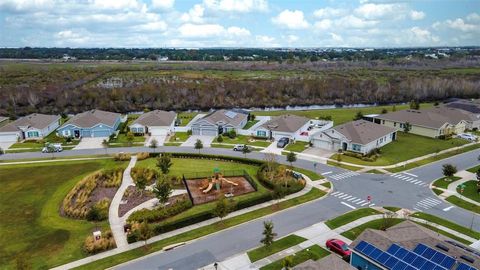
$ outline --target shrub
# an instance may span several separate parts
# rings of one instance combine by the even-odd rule
[[[232,139],[236,138],[237,136],[237,132],[233,129],[228,132],[228,137]]]
[[[222,135],[218,135],[217,139],[216,140],[217,142],[222,143],[223,141],[223,136]]]
[[[156,181],[158,177],[158,173],[156,170],[147,168],[137,167],[135,167],[131,169],[131,175],[135,183],[136,183],[138,179],[142,176],[146,179],[147,183],[151,184],[155,182]]]
[[[129,153],[118,153],[114,155],[114,160],[117,161],[126,161],[130,160],[131,156],[131,154]]]
[[[286,194],[291,194],[297,192],[303,188],[305,184],[305,180],[297,180],[293,178],[292,173],[288,171],[282,166],[277,166],[274,170],[272,173],[273,177],[269,177],[266,175],[270,172],[267,172],[268,168],[267,164],[262,164],[260,168],[257,172],[257,178],[263,185],[272,190],[278,185],[286,186]],[[269,179],[272,178],[273,180]]]
[[[137,153],[137,160],[140,160],[138,161],[146,159],[150,157],[150,154],[147,152],[139,152],[141,153]]]
[[[97,240],[94,239],[93,235],[86,238],[84,243],[83,246],[83,250],[88,254],[94,254],[108,250],[116,247],[115,241],[111,232],[112,231],[106,231],[102,237],[101,239]]]
[[[148,223],[157,222],[163,220],[167,218],[178,214],[192,207],[193,205],[191,201],[185,197],[183,199],[178,201],[174,204],[170,206],[166,207],[159,207],[151,210],[149,209],[144,209],[136,211],[129,216],[127,222],[132,223],[141,223],[145,221],[150,222]]]

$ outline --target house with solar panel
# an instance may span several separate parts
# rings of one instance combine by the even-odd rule
[[[351,251],[350,264],[357,269],[364,270],[382,270],[387,269],[398,270],[473,270],[480,269],[480,252],[472,248],[454,240],[439,234],[422,226],[410,221],[405,221],[384,231],[371,229],[366,229],[350,246]]]
[[[197,120],[191,124],[192,135],[215,136],[222,134],[227,133],[232,130],[238,131],[243,128],[246,124],[248,120],[248,113],[240,110],[228,110],[223,109],[214,111]]]

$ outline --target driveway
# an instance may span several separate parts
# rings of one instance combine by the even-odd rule
[[[301,153],[306,154],[320,157],[324,158],[328,158],[334,154],[335,154],[335,152],[319,148],[311,147],[308,148]]]
[[[108,137],[96,137],[92,138],[82,138],[79,143],[74,149],[74,150],[85,149],[90,149],[103,148],[102,144],[103,140],[108,140]]]
[[[267,153],[273,153],[279,155],[281,155],[283,150],[283,148],[278,148],[277,145],[277,141],[275,141],[270,144],[270,145],[260,152]]]
[[[145,146],[148,147],[150,146],[152,140],[155,139],[157,142],[157,146],[163,146],[167,136],[165,135],[155,135],[148,137],[146,141],[145,142]]]
[[[213,136],[197,135],[193,135],[189,137],[181,146],[191,147],[195,147],[194,146],[197,140],[198,139],[202,141],[204,149],[206,147],[210,147],[211,144],[215,137]]]
[[[2,150],[6,150],[14,144],[16,143],[14,142],[0,142],[0,147]]]

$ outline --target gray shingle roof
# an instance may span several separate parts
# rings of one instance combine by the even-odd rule
[[[309,260],[294,267],[293,269],[296,270],[356,270],[356,268],[355,268],[348,263],[341,259],[338,255],[331,254],[317,261]]]
[[[0,132],[15,132],[21,130],[17,127],[22,127],[33,128],[41,130],[47,127],[55,121],[59,121],[60,117],[59,115],[50,115],[34,113],[18,119],[0,128]]]
[[[355,247],[359,242],[363,240],[372,244],[385,251],[394,243],[398,244],[409,250],[413,250],[417,244],[422,243],[431,247],[450,256],[460,258],[461,255],[465,255],[475,259],[475,263],[473,264],[477,269],[480,268],[480,257],[465,250],[446,242],[446,240],[453,241],[453,240],[446,237],[413,222],[409,221],[405,221],[384,231],[371,229],[367,229],[361,234],[357,238],[350,246]],[[446,252],[435,247],[438,243],[440,243],[448,247],[450,251]]]
[[[139,124],[145,126],[170,126],[174,120],[176,116],[176,112],[171,112],[159,110],[153,110],[155,111],[148,112],[143,114],[135,120],[132,124]]]
[[[229,124],[233,126],[238,127],[248,116],[245,114],[232,111],[228,110],[221,109],[208,114],[202,118],[201,119],[201,120],[205,120],[211,123],[212,124],[216,124],[216,123],[221,121],[225,124]]]
[[[364,145],[376,140],[393,132],[397,130],[386,126],[379,125],[365,120],[357,120],[340,125],[333,128],[333,129],[342,134],[348,139],[354,143],[358,143]],[[326,134],[329,132],[325,132]]]
[[[104,124],[113,127],[116,121],[120,116],[120,114],[99,110],[91,110],[81,113],[77,114],[67,121],[63,126],[70,124],[83,128],[89,128],[94,126],[98,124]]]
[[[380,115],[381,116],[375,117],[378,119],[386,120],[403,123],[408,122],[413,125],[433,128],[437,129],[441,127],[446,123],[449,123],[454,125],[458,124],[462,120],[469,120],[467,119],[460,119],[452,108],[450,112],[446,111],[438,110],[434,109],[416,110],[410,110],[412,109],[398,111]]]
[[[310,121],[310,119],[302,116],[292,115],[286,114],[288,115],[283,115],[274,117],[270,120],[260,126],[262,127],[269,130],[283,132],[294,132],[298,130],[303,126]]]

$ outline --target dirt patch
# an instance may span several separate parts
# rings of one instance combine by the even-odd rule
[[[208,188],[208,179],[205,178],[201,179],[186,180],[188,187],[193,198],[194,205],[210,202],[216,200],[220,194],[232,193],[235,196],[233,197],[256,191],[244,176],[237,176],[235,177],[225,177],[226,181],[218,181],[214,184],[208,192],[204,193]],[[238,185],[236,185],[229,183],[230,181]]]
[[[144,191],[142,195],[134,186],[129,186],[125,192],[122,198],[122,201],[126,201],[126,203],[124,204],[120,204],[119,209],[119,216],[121,217],[125,214],[130,210],[139,205],[151,199],[155,198],[155,196],[152,192],[148,191]]]

